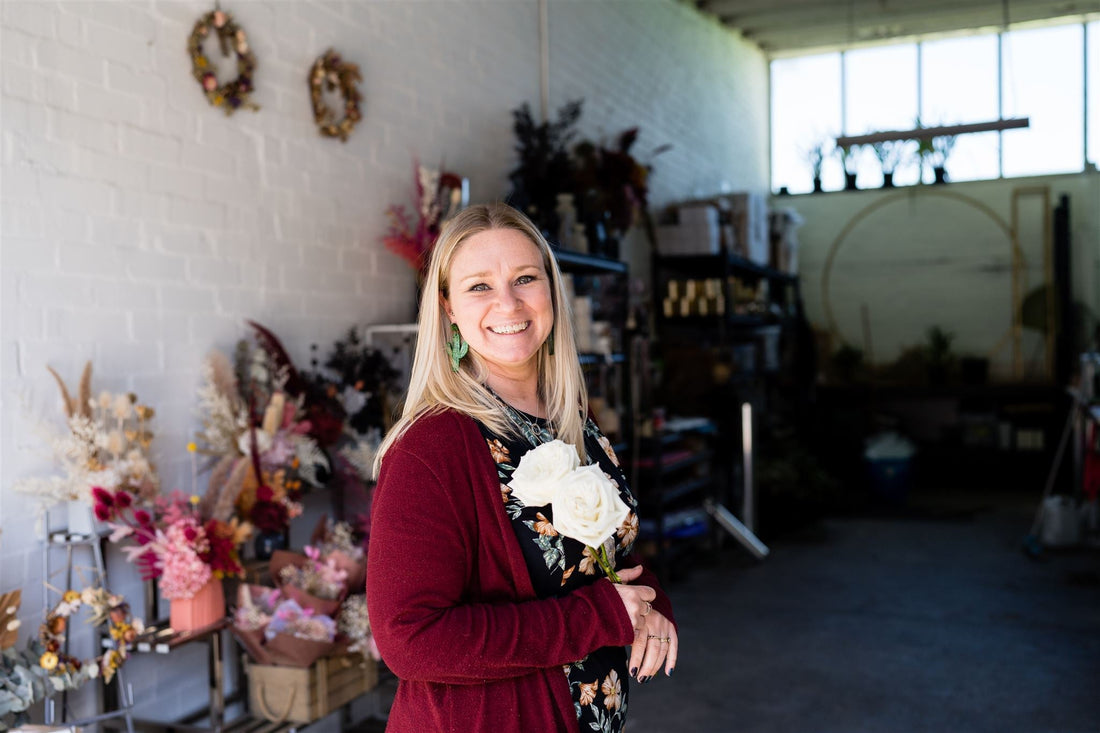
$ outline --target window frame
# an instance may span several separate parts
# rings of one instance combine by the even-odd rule
[[[1080,169],[1047,174],[1035,173],[1006,176],[1004,160],[1004,131],[997,131],[997,175],[992,178],[976,178],[971,180],[995,180],[1042,175],[1062,175],[1088,171],[1091,163],[1100,168],[1100,139],[1090,139],[1089,92],[1090,83],[1094,83],[1089,74],[1089,50],[1090,32],[1100,39],[1100,21],[1084,19],[1068,23],[1051,23],[1048,27],[1080,26],[1081,30],[1082,56],[1082,128],[1081,163]],[[839,102],[841,113],[841,135],[859,134],[864,131],[848,131],[847,99],[848,79],[847,52],[860,50],[863,46],[851,46],[810,55],[840,54]],[[1003,30],[988,34],[974,34],[996,36],[996,93],[998,118],[1004,119],[1005,35],[1028,27]],[[922,85],[924,70],[924,58],[923,47],[925,43],[938,40],[943,37],[898,40],[897,44],[883,44],[893,46],[916,45],[916,74],[912,81],[915,85],[918,114],[922,119],[925,112]],[[775,172],[772,166],[775,160],[774,99],[774,77],[771,64],[780,59],[772,57],[768,63],[769,106],[769,184],[774,190]],[[1096,161],[1090,161],[1090,150],[1095,151]]]

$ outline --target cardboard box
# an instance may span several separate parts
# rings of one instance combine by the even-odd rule
[[[251,714],[278,723],[290,722],[309,723],[319,719],[375,687],[378,681],[377,663],[372,659],[353,654],[321,658],[308,668],[252,664],[246,665],[249,687],[249,702]]]
[[[770,238],[767,199],[763,194],[745,192],[732,194],[726,197],[730,210],[730,216],[734,237],[734,252],[757,264],[765,266],[770,265]]]
[[[721,232],[718,209],[712,205],[681,206],[678,211],[679,224],[657,226],[657,249],[661,255],[709,255],[718,254],[721,250]]]

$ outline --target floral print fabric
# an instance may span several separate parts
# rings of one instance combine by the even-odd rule
[[[498,470],[504,507],[512,522],[536,592],[540,598],[559,597],[598,580],[603,574],[592,552],[580,542],[560,535],[554,528],[552,506],[527,506],[512,495],[507,485],[522,456],[534,446],[554,439],[545,420],[506,408],[524,438],[496,434],[485,425],[479,425]],[[606,647],[563,667],[569,683],[581,731],[619,733],[625,729],[628,690],[627,655],[623,647]],[[584,427],[586,453],[590,463],[596,463],[617,487],[631,511],[616,533],[605,542],[608,556],[615,567],[631,551],[638,532],[637,502],[627,486],[625,477],[610,443],[591,419]]]

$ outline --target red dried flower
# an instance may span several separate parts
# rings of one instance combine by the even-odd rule
[[[124,490],[120,490],[115,493],[114,500],[115,506],[120,509],[124,509],[130,507],[133,500],[131,494]]]
[[[97,487],[92,487],[91,492],[96,504],[101,504],[108,508],[108,509],[113,506],[114,499],[111,492],[101,487],[95,486]]]
[[[281,503],[272,501],[257,501],[254,505],[250,514],[250,518],[253,524],[262,532],[277,532],[282,530],[286,527],[288,520],[287,508]]]

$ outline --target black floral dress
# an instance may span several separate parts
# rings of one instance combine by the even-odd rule
[[[553,528],[552,505],[528,507],[512,495],[507,485],[522,456],[535,445],[553,440],[546,420],[504,406],[525,438],[517,439],[509,435],[498,435],[485,425],[479,426],[498,468],[503,501],[522,549],[535,591],[540,598],[559,597],[599,580],[604,574],[592,552],[579,541],[559,535]],[[564,667],[572,694],[581,731],[620,733],[625,729],[629,680],[626,649],[622,647],[604,647]],[[605,474],[619,487],[621,496],[631,511],[616,533],[605,545],[613,567],[631,551],[638,532],[637,503],[626,483],[625,477],[609,441],[590,418],[584,426],[585,448],[590,463],[597,462]]]

